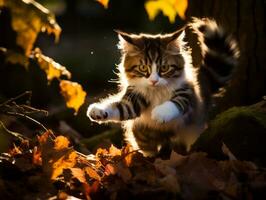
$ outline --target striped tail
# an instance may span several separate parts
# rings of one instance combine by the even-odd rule
[[[233,72],[238,62],[239,54],[238,47],[236,41],[232,37],[225,33],[223,29],[217,25],[217,24],[214,20],[206,19],[208,18],[200,19],[194,18],[190,26],[198,35],[199,40],[201,44],[203,59],[202,68],[201,66],[200,73],[206,78],[204,79],[208,81],[211,93],[215,93],[228,82],[231,78]]]

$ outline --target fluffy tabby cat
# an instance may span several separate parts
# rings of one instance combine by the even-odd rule
[[[215,21],[208,19],[195,19],[188,26],[193,29],[198,36],[202,52],[203,60],[201,67],[196,69],[192,64],[191,53],[183,39],[185,35],[183,30],[168,34],[160,34],[156,35],[144,34],[137,35],[118,32],[120,41],[118,46],[122,53],[122,57],[120,65],[118,66],[119,72],[120,93],[111,96],[89,106],[87,114],[90,119],[99,123],[112,121],[121,122],[125,129],[125,137],[134,149],[138,149],[146,156],[155,156],[160,150],[174,146],[180,140],[185,140],[188,146],[194,141],[188,139],[190,135],[200,134],[206,125],[206,114],[208,110],[210,96],[221,87],[225,85],[230,78],[231,73],[237,62],[238,54],[236,43],[217,25]]]

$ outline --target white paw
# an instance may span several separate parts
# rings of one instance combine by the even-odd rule
[[[91,104],[88,108],[87,112],[87,116],[93,121],[102,121],[107,120],[108,116],[108,111],[106,109],[100,108],[101,107],[97,104]]]
[[[180,115],[180,111],[178,109],[175,105],[175,104],[170,101],[167,101],[162,104],[158,106],[157,106],[152,110],[151,115],[152,120],[156,121],[158,123],[166,123],[172,120]]]

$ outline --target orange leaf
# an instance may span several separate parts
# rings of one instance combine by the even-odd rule
[[[117,172],[115,167],[111,164],[107,164],[105,167],[105,172],[104,172],[106,176],[107,174],[107,176],[116,174],[116,172]]]
[[[69,143],[70,143],[68,139],[66,137],[62,136],[59,136],[55,138],[54,143],[54,149],[57,150],[61,150],[69,147]]]
[[[19,154],[22,154],[22,150],[14,144],[13,143],[13,147],[9,152],[9,153],[11,156],[15,156]]]
[[[52,180],[56,180],[57,177],[61,175],[64,169],[70,168],[74,167],[76,163],[76,159],[78,155],[77,154],[75,151],[72,151],[72,152],[67,155],[67,154],[58,159],[57,161],[53,163],[52,167],[53,169],[51,178]]]
[[[101,178],[97,172],[93,169],[91,167],[87,167],[83,169],[85,170],[85,171],[89,176],[90,177],[96,180],[99,180],[100,182]]]
[[[84,102],[85,101],[86,93],[83,89],[82,86],[75,82],[68,81],[64,80],[63,79],[60,83],[61,92],[66,101],[66,103],[67,107],[72,108],[75,110],[75,113],[76,115],[80,107]]]
[[[99,158],[103,156],[104,155],[108,155],[108,151],[106,149],[98,148],[96,153],[96,157]]]
[[[42,166],[40,165],[42,165],[42,161],[41,152],[36,145],[33,150],[33,161],[32,159],[33,164],[38,165]]]
[[[54,134],[49,130],[49,131],[46,132],[39,136],[38,134],[37,137],[37,138],[40,144],[44,144],[46,142],[50,135]]]
[[[95,0],[98,2],[103,5],[106,10],[108,8],[109,0]]]
[[[74,177],[80,181],[81,183],[85,183],[86,181],[85,174],[83,170],[79,168],[70,168],[71,172],[73,176]]]
[[[109,149],[109,154],[114,157],[115,156],[121,156],[121,150],[117,148],[112,144]]]

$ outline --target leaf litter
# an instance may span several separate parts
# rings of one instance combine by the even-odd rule
[[[238,199],[244,196],[254,197],[256,193],[261,187],[265,189],[266,177],[266,171],[258,167],[253,163],[248,161],[238,161],[226,146],[223,147],[229,156],[235,159],[220,161],[208,158],[206,153],[200,152],[196,152],[185,155],[181,155],[173,151],[168,159],[154,158],[147,158],[137,151],[131,151],[130,146],[125,146],[121,149],[111,145],[109,149],[105,149],[99,148],[95,154],[84,155],[74,150],[69,141],[65,136],[55,136],[53,132],[50,130],[33,139],[24,141],[19,145],[14,145],[7,154],[5,153],[0,156],[0,167],[2,171],[11,170],[12,176],[6,175],[0,178],[0,185],[4,185],[0,191],[5,196],[12,182],[13,188],[23,180],[27,186],[20,190],[29,196],[29,199],[35,197],[59,198],[64,199],[68,198],[85,199],[122,199],[135,198],[142,199],[148,197],[155,199],[211,199],[215,198],[224,199]],[[14,185],[12,177],[16,179],[16,183]],[[31,187],[38,187],[32,190]],[[37,188],[42,186],[42,190]],[[46,183],[42,185],[43,180]]]

